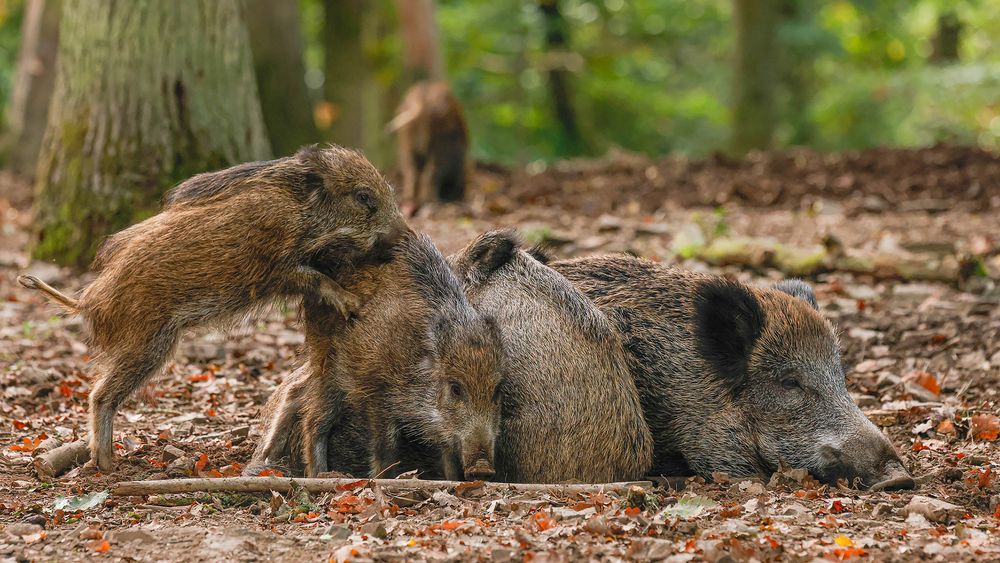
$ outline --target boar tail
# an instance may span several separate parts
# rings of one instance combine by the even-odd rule
[[[75,314],[79,312],[79,305],[78,301],[55,289],[46,283],[34,276],[26,275],[22,275],[17,277],[17,282],[25,288],[40,291],[52,300],[56,302],[68,311]]]

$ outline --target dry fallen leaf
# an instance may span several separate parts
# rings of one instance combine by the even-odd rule
[[[1000,417],[990,414],[979,414],[971,417],[971,434],[976,439],[990,441],[995,441],[1000,435]]]

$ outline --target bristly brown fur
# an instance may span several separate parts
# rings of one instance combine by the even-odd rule
[[[96,363],[95,385],[90,394],[92,460],[105,472],[112,468],[112,420],[120,404],[162,367],[173,352],[182,330],[238,318],[282,295],[306,295],[346,314],[360,304],[329,275],[365,262],[372,256],[381,254],[408,230],[396,206],[391,187],[361,154],[341,147],[311,148],[284,159],[246,164],[198,176],[178,186],[168,196],[164,211],[107,239],[93,264],[99,275],[80,295],[76,307],[87,322]]]

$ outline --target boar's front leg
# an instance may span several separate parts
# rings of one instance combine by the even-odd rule
[[[401,473],[400,461],[399,430],[396,426],[378,415],[370,416],[372,432],[372,458],[371,469],[373,478],[394,478]]]
[[[360,298],[345,289],[335,281],[317,270],[307,266],[298,266],[292,273],[286,284],[286,288],[289,293],[297,293],[309,295],[324,304],[337,310],[344,318],[348,318],[357,312],[362,304]]]

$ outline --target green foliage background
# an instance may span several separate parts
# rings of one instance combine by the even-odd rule
[[[474,156],[487,160],[516,163],[571,157],[580,152],[562,137],[551,108],[546,71],[555,64],[572,70],[574,103],[584,138],[582,155],[599,155],[614,147],[655,155],[676,151],[701,156],[727,147],[733,45],[732,0],[560,0],[571,31],[571,53],[546,53],[537,0],[437,0],[437,17],[450,82],[464,104],[473,139]],[[796,15],[786,18],[780,30],[782,78],[776,92],[780,118],[776,126],[776,148],[805,145],[824,150],[857,149],[881,145],[914,146],[951,141],[997,149],[1000,136],[1000,0],[782,0]],[[370,0],[376,15],[366,35],[366,65],[382,98],[372,120],[387,122],[404,88],[399,38],[392,0]],[[0,99],[9,99],[24,0],[0,0]],[[318,102],[322,95],[322,7],[319,0],[301,0],[309,83]],[[945,65],[930,62],[938,15],[950,10],[964,23],[959,62]],[[366,149],[380,161],[391,160],[390,139]]]

